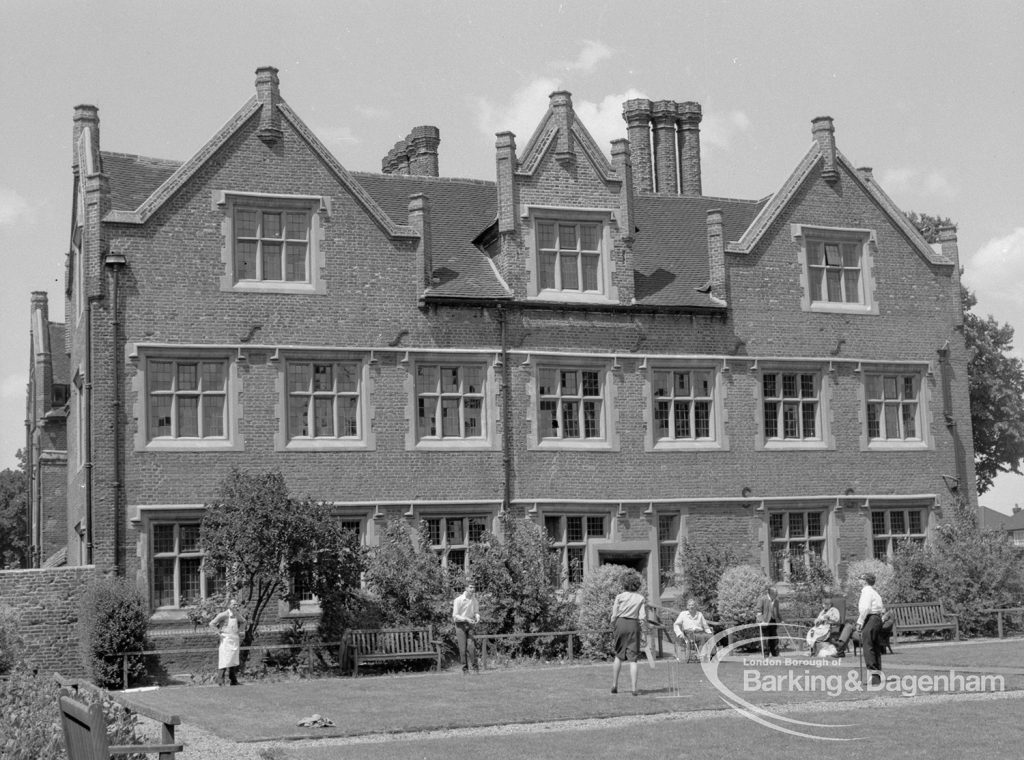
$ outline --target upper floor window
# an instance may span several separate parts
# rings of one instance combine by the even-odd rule
[[[290,439],[326,439],[359,438],[361,426],[360,415],[360,397],[361,365],[356,362],[287,361],[288,406],[288,431]]]
[[[886,562],[891,561],[900,541],[924,542],[926,526],[924,509],[887,509],[885,510],[872,510],[871,515],[872,549],[874,558]]]
[[[227,362],[221,360],[153,359],[148,362],[147,372],[148,386],[148,439],[226,439],[227,421]]]
[[[139,360],[139,371],[133,380],[136,402],[134,413],[139,422],[135,438],[136,450],[241,450],[242,442],[238,430],[238,414],[235,405],[241,386],[233,363],[226,355],[212,350],[199,352],[195,355],[172,355],[161,350],[154,350]]]
[[[617,300],[617,290],[613,284],[611,253],[611,229],[615,212],[609,209],[582,209],[528,206],[524,214],[524,242],[530,254],[527,265],[529,272],[527,292],[531,297],[561,301],[605,302]]]
[[[321,215],[329,212],[328,199],[317,196],[280,196],[261,194],[222,192],[216,202],[224,211],[224,252],[225,274],[221,285],[222,289],[279,292],[325,292],[320,272],[323,265],[319,242],[322,236]]]
[[[604,415],[603,372],[597,369],[540,368],[538,385],[539,413],[538,435],[542,439],[573,440],[600,439],[604,437]]]
[[[417,363],[415,373],[416,403],[416,431],[418,440],[479,439],[486,437],[484,384],[486,369],[483,365],[435,364]]]
[[[919,412],[920,377],[915,373],[901,374],[865,374],[865,391],[867,434],[869,442],[891,442],[918,441],[922,439]]]
[[[715,399],[715,371],[708,369],[653,370],[651,380],[651,391],[653,406],[653,431],[655,446],[660,442],[708,442],[716,439]]]
[[[775,441],[786,442],[816,441],[821,439],[820,422],[821,415],[820,378],[818,374],[810,372],[765,372],[762,376],[762,393],[765,443]]]
[[[305,210],[284,210],[277,208],[236,206],[234,210],[234,245],[236,278],[241,281],[309,282],[309,259],[310,213]]]
[[[549,290],[588,293],[603,293],[602,252],[602,225],[595,223],[573,223],[549,221],[537,221],[536,226],[539,284],[540,290]]]
[[[800,251],[804,289],[801,308],[811,311],[835,311],[877,314],[877,304],[873,301],[872,252],[876,235],[870,230],[811,227],[794,223],[792,227],[793,238],[801,245]]]

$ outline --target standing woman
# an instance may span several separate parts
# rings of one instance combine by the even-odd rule
[[[617,685],[623,660],[628,660],[630,665],[631,692],[633,696],[638,696],[637,683],[638,667],[637,663],[640,650],[641,631],[640,622],[645,611],[645,598],[638,592],[641,586],[641,581],[638,575],[630,574],[623,581],[624,591],[616,596],[612,606],[611,621],[614,631],[614,641],[615,657],[613,663],[613,685],[610,693],[617,694]]]
[[[237,600],[230,599],[227,609],[217,614],[209,623],[210,628],[219,632],[220,640],[218,655],[218,685],[224,686],[224,675],[228,675],[230,685],[238,685],[236,671],[239,664],[239,624],[245,623],[245,619],[239,611]]]

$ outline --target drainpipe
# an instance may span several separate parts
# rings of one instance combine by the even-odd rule
[[[93,320],[93,311],[96,301],[95,297],[90,296],[85,316],[85,343],[84,348],[85,368],[83,426],[83,454],[86,492],[85,501],[85,565],[93,565],[93,470],[91,436],[92,400],[92,391],[91,332]]]
[[[512,473],[511,440],[510,395],[509,386],[510,376],[508,356],[507,315],[504,305],[498,304],[497,309],[498,320],[500,327],[501,352],[502,366],[502,408],[503,430],[502,434],[503,478],[503,492],[502,511],[509,511],[511,504],[511,494],[512,490],[511,481]]]
[[[30,422],[27,418],[25,423],[26,433],[26,439],[24,467],[25,485],[29,496],[26,501],[26,536],[27,540],[25,553],[22,558],[22,566],[28,568],[36,567],[33,557],[35,547],[33,529],[34,522],[33,518],[35,506],[37,500],[38,482],[34,487],[33,468],[32,431]],[[35,408],[30,406],[30,415],[35,415]]]
[[[123,484],[121,476],[123,469],[121,439],[121,374],[119,366],[119,285],[120,273],[127,262],[124,254],[108,252],[105,257],[105,264],[112,273],[111,302],[112,319],[111,323],[112,341],[112,355],[111,359],[113,399],[111,403],[114,423],[113,440],[113,464],[114,470],[113,491],[114,500],[113,551],[114,572],[116,576],[122,575],[122,566],[120,560],[121,511]]]

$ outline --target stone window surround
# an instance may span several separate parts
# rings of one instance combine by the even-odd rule
[[[645,452],[668,452],[717,450],[728,451],[730,447],[726,426],[728,420],[727,403],[727,383],[723,382],[723,363],[697,357],[690,359],[651,359],[647,361],[648,365],[642,376],[644,397],[647,401],[644,411],[644,420],[646,429],[645,440]],[[698,440],[686,439],[655,439],[655,399],[653,393],[653,372],[658,371],[673,371],[682,369],[706,371],[711,372],[713,376],[712,417],[711,438]]]
[[[222,215],[221,229],[222,239],[221,257],[225,272],[220,279],[220,290],[228,292],[277,293],[286,294],[326,294],[326,285],[322,274],[326,265],[323,244],[325,235],[324,224],[331,215],[331,198],[326,196],[239,192],[227,190],[213,190],[212,209]],[[234,246],[234,211],[237,205],[253,206],[262,210],[279,209],[283,211],[301,209],[308,211],[310,220],[308,251],[309,280],[304,282],[274,281],[237,281],[235,275]]]
[[[832,432],[832,374],[825,362],[760,361],[752,374],[756,382],[756,403],[754,408],[756,429],[755,434],[755,451],[812,449],[835,450],[836,444]],[[814,440],[767,440],[765,436],[764,402],[763,393],[763,376],[765,374],[815,374],[818,381],[818,412],[817,416],[818,434]]]
[[[927,378],[931,376],[930,366],[924,366],[920,363],[910,363],[906,364],[894,363],[874,363],[862,367],[862,380],[858,388],[858,406],[861,425],[860,451],[888,451],[931,450],[935,448],[930,424],[931,385]],[[918,383],[917,418],[918,434],[916,438],[900,440],[896,439],[876,440],[868,438],[867,403],[867,393],[866,384],[868,375],[887,375],[915,375]]]
[[[499,378],[494,365],[499,358],[492,353],[464,351],[425,351],[410,352],[399,361],[399,367],[406,367],[405,386],[407,428],[405,450],[472,451],[494,451],[500,447],[500,440],[496,433],[499,410],[497,391]],[[418,416],[416,378],[416,368],[418,364],[461,366],[475,366],[484,368],[482,418],[484,436],[473,438],[418,438]]]
[[[875,297],[874,256],[878,250],[876,230],[862,228],[832,227],[817,225],[794,223],[790,225],[791,236],[798,249],[798,260],[800,265],[801,311],[815,312],[878,315],[879,311],[878,303]],[[863,303],[845,303],[810,300],[810,289],[807,247],[808,240],[831,242],[835,241],[856,242],[862,244],[861,267],[861,283],[864,299]]]
[[[532,300],[587,304],[599,304],[618,303],[618,289],[615,283],[614,272],[612,226],[618,226],[618,210],[609,208],[576,208],[523,204],[520,214],[523,221],[521,226],[527,274],[527,297]],[[554,222],[581,223],[591,222],[601,224],[601,264],[599,276],[600,292],[593,293],[578,291],[540,289],[539,260],[536,231],[537,220]]]

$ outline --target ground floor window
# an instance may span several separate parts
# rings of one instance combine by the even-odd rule
[[[429,517],[424,519],[431,547],[441,560],[442,565],[452,570],[465,570],[468,566],[468,550],[471,544],[479,542],[487,529],[488,518],[481,515],[474,516],[453,516]]]
[[[871,511],[872,549],[874,558],[886,562],[891,561],[900,541],[912,541],[923,544],[925,537],[925,518],[923,509],[889,509]]]
[[[769,574],[772,581],[788,581],[795,568],[809,568],[812,557],[823,558],[825,545],[825,513],[821,511],[780,511],[769,513]]]
[[[199,544],[200,522],[157,523],[152,526],[151,537],[152,577],[152,597],[154,606],[158,608],[180,608],[223,593],[226,585],[223,576],[209,576],[204,571],[203,564],[204,556]]]
[[[551,542],[550,550],[557,559],[557,566],[561,568],[561,578],[551,580],[558,586],[564,577],[570,585],[582,582],[586,560],[586,549],[589,542],[594,539],[602,539],[607,537],[607,516],[592,514],[590,515],[545,515],[544,522],[546,532]]]
[[[658,514],[658,531],[659,591],[663,591],[667,587],[674,584],[675,578],[675,565],[678,548],[679,516],[675,514]]]

